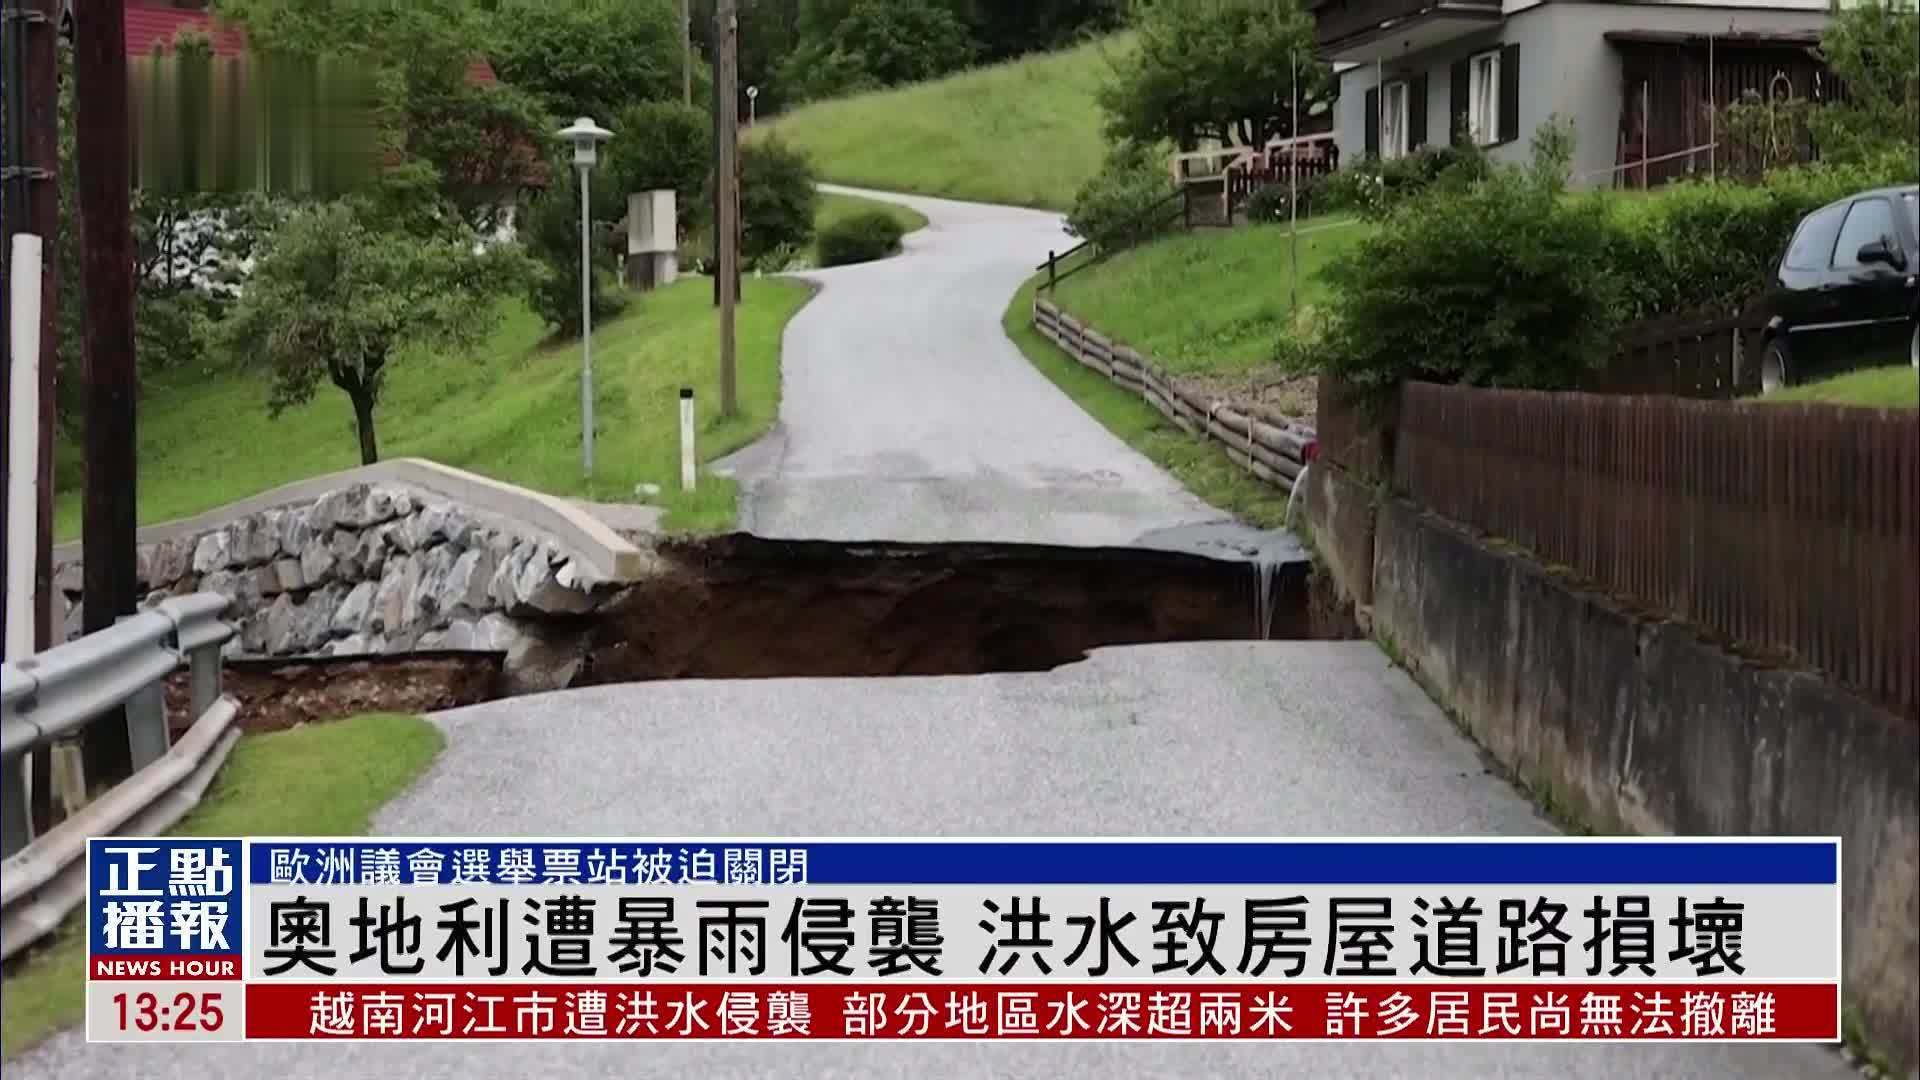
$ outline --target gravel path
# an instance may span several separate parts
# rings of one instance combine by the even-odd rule
[[[1223,518],[1091,418],[1030,365],[1003,332],[1000,320],[1010,298],[1048,253],[1074,245],[1058,214],[832,187],[827,190],[889,200],[916,208],[931,224],[907,238],[905,254],[879,262],[802,274],[823,290],[789,325],[784,341],[781,421],[770,436],[724,463],[743,483],[741,527],[763,536],[795,539],[1032,542],[1093,546],[1127,543],[1143,533]]]

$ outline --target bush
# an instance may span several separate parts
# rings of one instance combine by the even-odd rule
[[[556,168],[552,187],[528,207],[518,235],[537,264],[529,289],[529,304],[561,337],[576,337],[581,332],[580,225],[577,181],[571,169]],[[619,284],[612,243],[598,242],[593,245],[594,281],[592,296],[593,318],[597,324],[625,311],[629,298]],[[624,212],[624,202],[611,185],[593,185],[592,217],[597,224],[617,223]]]
[[[1247,219],[1254,223],[1286,224],[1292,216],[1291,204],[1297,194],[1298,216],[1303,218],[1317,212],[1325,212],[1321,194],[1329,177],[1325,176],[1301,177],[1291,190],[1284,180],[1261,187],[1249,198],[1246,210]]]
[[[1612,338],[1622,316],[1621,287],[1603,258],[1613,234],[1606,206],[1596,200],[1564,198],[1561,185],[1539,172],[1506,167],[1466,186],[1436,185],[1389,212],[1386,225],[1329,264],[1324,275],[1333,286],[1326,336],[1309,354],[1290,343],[1282,345],[1282,363],[1339,374],[1360,387],[1384,392],[1408,378],[1491,386],[1558,389],[1573,386],[1584,369],[1610,355]]]
[[[1102,171],[1082,186],[1067,219],[1071,234],[1092,241],[1101,248],[1120,248],[1139,243],[1171,228],[1176,217],[1170,207],[1154,213],[1155,206],[1169,198],[1176,190],[1166,168],[1155,159],[1150,149],[1126,142],[1110,152]]]
[[[892,215],[881,211],[867,211],[844,218],[820,233],[817,243],[818,260],[822,267],[831,267],[878,260],[892,255],[900,249],[904,228]]]
[[[1763,292],[1798,222],[1810,211],[1861,190],[1911,180],[1917,167],[1897,153],[1855,164],[1816,164],[1776,170],[1757,186],[1725,181],[1687,181],[1673,184],[1656,196],[1620,201],[1612,218],[1618,233],[1606,255],[1611,270],[1627,290],[1631,318],[1684,312],[1705,306],[1733,309]]]
[[[741,253],[743,264],[751,265],[783,247],[798,251],[806,249],[813,240],[819,198],[812,166],[805,154],[776,135],[742,145],[740,163],[742,236]],[[697,228],[711,225],[713,201],[711,175],[702,193],[698,219],[690,224]]]
[[[1436,186],[1460,191],[1491,174],[1491,164],[1482,147],[1470,143],[1458,146],[1429,146],[1403,157],[1385,161],[1369,156],[1329,176],[1320,188],[1320,211],[1353,211],[1368,220],[1379,221],[1395,207]]]

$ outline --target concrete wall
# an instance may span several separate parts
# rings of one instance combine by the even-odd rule
[[[1476,539],[1400,499],[1378,500],[1370,568],[1354,568],[1353,481],[1318,467],[1309,480],[1308,505],[1324,561],[1354,595],[1370,589],[1372,630],[1484,747],[1531,785],[1602,832],[1697,835],[1837,835],[1843,839],[1844,989],[1873,1043],[1910,1070],[1920,1058],[1920,832],[1920,733],[1897,718],[1806,673],[1763,668],[1741,661],[1679,625],[1642,618],[1566,581],[1526,557]]]
[[[1554,1],[1517,10],[1496,27],[1428,51],[1407,53],[1382,65],[1386,81],[1428,74],[1427,143],[1431,145],[1447,142],[1450,111],[1450,64],[1472,54],[1503,44],[1520,45],[1520,137],[1490,150],[1495,160],[1521,164],[1528,159],[1532,131],[1555,113],[1573,122],[1576,140],[1573,174],[1597,174],[1614,166],[1622,99],[1619,55],[1601,36],[1607,31],[1627,29],[1696,32],[1817,30],[1825,26],[1829,16],[1823,11],[1716,6],[1700,7],[1659,4],[1610,4]],[[1375,64],[1357,65],[1342,75],[1334,129],[1343,162],[1364,156],[1365,93],[1378,84]],[[1606,175],[1585,175],[1581,186],[1606,185]]]

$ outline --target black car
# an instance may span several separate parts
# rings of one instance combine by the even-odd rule
[[[1920,368],[1920,185],[1867,190],[1816,210],[1801,221],[1779,265],[1772,300],[1773,315],[1766,330],[1761,372],[1763,392],[1856,368],[1896,363],[1902,359]]]

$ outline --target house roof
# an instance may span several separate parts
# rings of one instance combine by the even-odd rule
[[[183,29],[200,30],[211,38],[214,57],[223,58],[238,58],[246,55],[248,48],[244,27],[215,18],[209,11],[145,5],[136,0],[125,9],[125,33],[128,56],[146,56],[157,48],[163,51],[170,49],[175,38]],[[470,85],[483,86],[498,83],[497,75],[485,58],[476,57],[468,66],[465,78]]]

